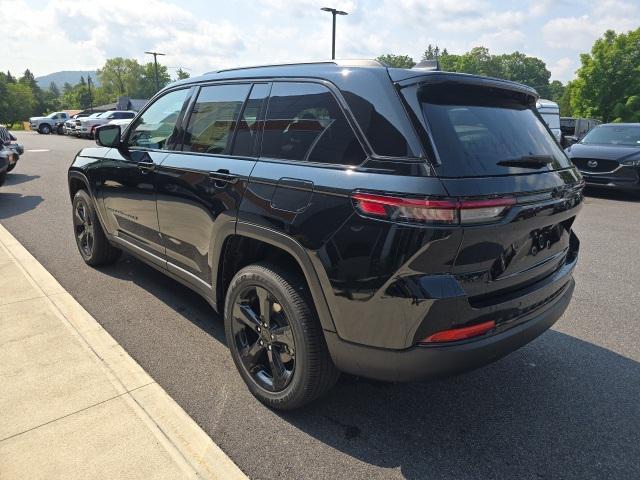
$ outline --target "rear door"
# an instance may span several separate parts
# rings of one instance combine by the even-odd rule
[[[460,280],[469,296],[484,295],[520,288],[543,278],[561,266],[572,255],[573,243],[571,229],[581,198],[581,178],[562,151],[535,110],[533,97],[517,91],[447,82],[418,85],[403,92],[413,106],[433,144],[437,161],[435,168],[450,196],[461,199],[500,199],[510,205],[499,216],[483,218],[481,209],[468,213],[469,219],[464,224],[463,240],[452,271]]]
[[[181,149],[169,154],[157,171],[158,199],[158,221],[164,244],[169,270],[198,287],[208,290],[214,285],[211,253],[214,242],[234,231],[237,210],[249,177],[256,161],[255,149],[259,131],[259,120],[269,88],[269,83],[235,83],[202,86],[192,102],[189,115],[185,119],[185,134]]]

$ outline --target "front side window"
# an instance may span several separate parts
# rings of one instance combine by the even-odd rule
[[[183,150],[200,153],[221,154],[229,154],[235,126],[250,88],[248,84],[232,84],[227,85],[215,85],[202,87],[190,116],[184,143]]]
[[[267,112],[264,130],[261,156],[279,159],[346,165],[358,165],[364,161],[365,154],[352,129],[330,91],[322,85],[310,83],[293,83],[284,82],[273,84]]]
[[[134,147],[165,150],[171,148],[178,140],[177,136],[176,124],[186,98],[188,94],[188,89],[182,89],[169,92],[153,102],[137,120],[130,130],[128,145]]]

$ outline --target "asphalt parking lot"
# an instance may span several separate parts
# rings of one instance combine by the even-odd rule
[[[199,296],[129,256],[107,268],[91,269],[82,262],[72,235],[70,203],[66,183],[66,170],[76,152],[92,141],[26,132],[16,134],[27,150],[0,190],[0,221],[67,289],[250,477],[300,479],[444,478],[513,478],[640,479],[640,199],[617,194],[597,192],[589,196],[575,226],[582,246],[573,301],[563,318],[548,332],[524,348],[486,368],[447,380],[409,384],[386,384],[345,376],[328,396],[301,410],[287,414],[271,412],[247,392],[226,349],[222,321]]]

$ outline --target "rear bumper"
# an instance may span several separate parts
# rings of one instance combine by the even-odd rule
[[[560,318],[570,302],[576,284],[570,275],[559,294],[543,311],[537,311],[522,319],[514,326],[498,333],[456,343],[413,347],[402,350],[381,349],[347,342],[340,339],[335,332],[324,332],[334,363],[343,372],[384,381],[414,381],[448,376],[477,368],[497,360],[530,342],[549,328]]]

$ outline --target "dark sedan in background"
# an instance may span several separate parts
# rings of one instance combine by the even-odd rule
[[[640,123],[618,123],[614,124],[604,124],[596,127],[592,130],[579,142],[567,148],[565,152],[580,171],[588,185],[623,189],[640,193]]]

